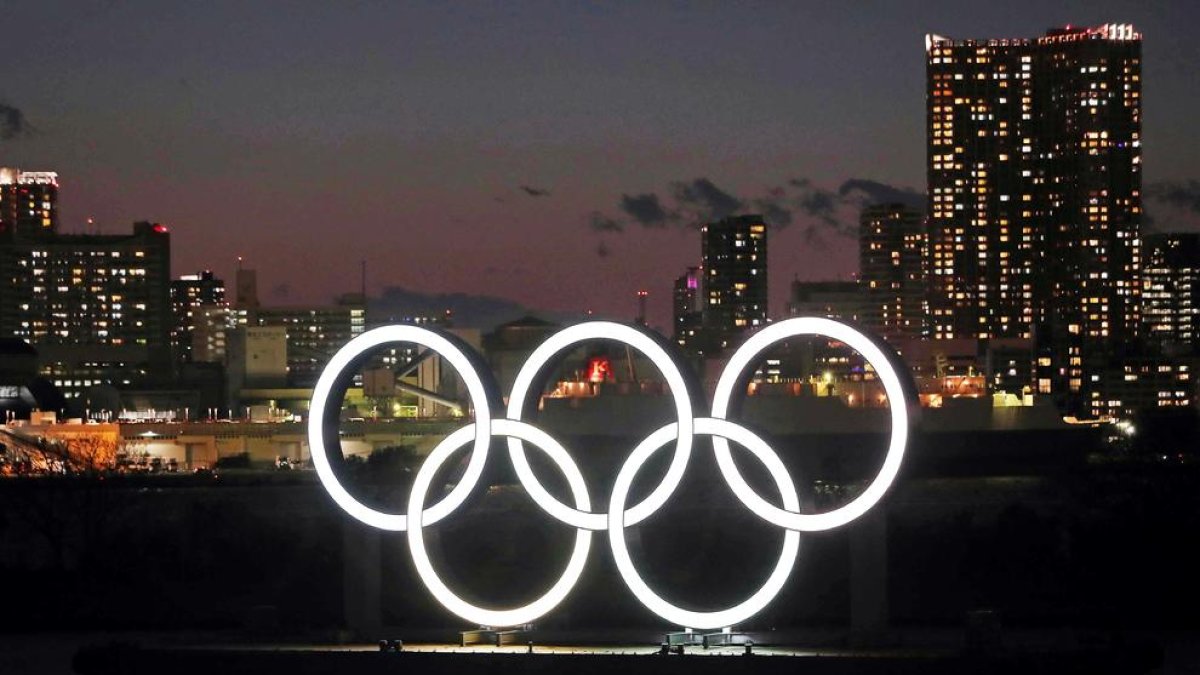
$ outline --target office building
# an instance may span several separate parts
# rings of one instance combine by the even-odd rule
[[[864,304],[862,322],[870,329],[890,340],[921,337],[927,334],[926,275],[925,271],[927,239],[921,212],[899,204],[883,204],[866,207],[861,213],[859,234],[860,274],[859,280]]]
[[[1092,386],[1124,346],[1138,337],[1140,327],[1141,115],[1141,36],[1126,24],[1056,29],[1037,39],[960,40],[927,35],[927,103],[931,333],[934,338],[1034,338],[1038,343],[1037,392],[1059,395],[1064,403],[1079,409],[1102,394]]]

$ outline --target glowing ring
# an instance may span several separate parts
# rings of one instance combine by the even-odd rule
[[[476,420],[472,456],[458,485],[442,500],[429,508],[421,520],[426,524],[431,524],[447,516],[463,502],[478,482],[485,465],[490,438],[491,415],[487,388],[468,356],[453,342],[437,332],[411,325],[391,325],[370,330],[353,339],[340,349],[329,362],[315,386],[309,412],[308,432],[312,461],[322,484],[337,504],[351,516],[370,526],[389,531],[405,531],[408,526],[408,516],[387,513],[370,508],[353,497],[339,481],[330,464],[324,440],[324,423],[325,409],[333,389],[345,369],[356,359],[370,350],[384,344],[402,342],[422,345],[440,354],[457,370],[469,393]]]
[[[578,343],[591,340],[608,340],[624,343],[642,352],[661,372],[673,396],[677,419],[676,451],[662,482],[642,502],[630,508],[624,517],[631,525],[641,521],[659,509],[673,493],[682,479],[693,444],[693,408],[688,385],[675,362],[659,342],[642,331],[629,326],[611,322],[598,321],[583,323],[567,328],[551,336],[533,352],[516,377],[510,397],[507,414],[508,419],[520,420],[529,391],[540,370],[557,354]],[[519,440],[511,438],[508,443],[510,457],[518,479],[535,502],[551,516],[574,527],[591,530],[602,530],[608,528],[608,515],[600,513],[589,513],[566,506],[543,487],[534,474]]]
[[[733,607],[713,612],[702,612],[686,610],[669,603],[651,590],[638,573],[629,554],[624,535],[625,522],[616,515],[609,518],[609,539],[617,569],[634,596],[658,616],[677,625],[701,629],[715,629],[736,625],[763,609],[779,592],[790,574],[799,549],[799,533],[791,529],[786,531],[779,561],[765,583],[746,600]],[[777,455],[763,440],[745,428],[722,419],[699,418],[694,421],[695,433],[733,440],[751,451],[766,467],[780,490],[784,507],[798,511],[799,500],[790,475]],[[674,433],[670,423],[653,433],[636,447],[618,473],[609,503],[609,513],[622,514],[633,478],[650,456],[665,444]]]
[[[428,556],[423,537],[423,504],[431,482],[437,470],[452,453],[465,444],[474,433],[470,425],[448,436],[430,454],[416,475],[408,503],[410,522],[407,534],[412,559],[419,576],[436,599],[451,612],[470,622],[487,626],[510,626],[531,623],[558,605],[574,586],[582,572],[590,547],[592,532],[586,529],[578,529],[574,550],[562,576],[544,595],[525,606],[508,610],[495,610],[478,607],[464,601],[446,586],[434,570]],[[518,421],[499,419],[491,424],[492,433],[528,441],[545,452],[557,465],[567,478],[576,506],[582,510],[590,510],[590,502],[583,476],[565,449],[543,432],[527,424]]]
[[[733,463],[727,441],[719,436],[713,440],[718,466],[736,496],[749,508],[762,518],[778,526],[797,531],[823,531],[849,523],[864,514],[880,500],[894,481],[900,469],[908,436],[908,399],[898,374],[882,350],[867,336],[850,326],[830,319],[811,317],[801,317],[770,325],[748,339],[731,357],[717,384],[712,410],[713,417],[725,419],[733,392],[743,373],[763,351],[781,340],[800,335],[821,335],[842,342],[861,354],[874,369],[886,391],[891,417],[891,434],[887,452],[881,468],[873,481],[857,498],[835,510],[818,514],[797,514],[798,508],[781,509],[764,500],[745,481]]]
[[[607,528],[618,572],[640,601],[661,617],[679,625],[705,629],[735,625],[759,611],[782,589],[799,549],[799,531],[827,530],[852,521],[877,503],[896,478],[907,441],[909,394],[880,345],[851,326],[823,318],[798,318],[775,324],[752,336],[731,358],[717,385],[711,418],[694,418],[688,383],[662,346],[647,334],[627,326],[605,322],[584,323],[556,333],[538,348],[518,374],[509,405],[509,419],[492,420],[489,406],[496,387],[489,376],[485,379],[473,368],[474,351],[433,330],[411,326],[390,326],[369,331],[348,343],[333,357],[314,389],[308,431],[312,458],[323,486],[343,510],[368,525],[394,531],[407,531],[416,571],[439,602],[460,617],[482,625],[505,626],[530,623],[555,607],[577,582],[589,551],[592,531]],[[794,483],[777,454],[756,434],[724,418],[742,375],[763,350],[790,336],[824,335],[853,347],[874,367],[888,396],[892,425],[888,451],[878,475],[861,495],[842,507],[823,514],[801,514]],[[370,349],[389,342],[414,342],[439,353],[461,374],[475,407],[476,422],[456,430],[438,445],[419,469],[408,503],[408,516],[383,513],[366,507],[347,493],[332,471],[324,442],[325,418],[332,391],[346,369]],[[658,510],[680,484],[696,433],[712,435],[717,464],[734,494],[759,517],[786,529],[780,560],[764,585],[748,599],[731,608],[712,612],[696,612],[675,607],[650,590],[635,570],[624,539],[624,528],[639,522]],[[593,514],[582,475],[564,448],[547,433],[518,420],[537,373],[554,356],[571,345],[590,339],[617,340],[640,350],[657,365],[671,390],[679,420],[658,429],[638,444],[619,471],[606,514]],[[525,606],[510,610],[491,610],[470,605],[451,592],[434,572],[425,549],[422,528],[452,514],[480,481],[491,435],[509,436],[509,452],[519,479],[536,503],[557,519],[578,528],[574,552],[562,576],[545,595]],[[727,443],[731,440],[749,449],[765,466],[781,491],[783,508],[776,507],[754,492],[737,470]],[[631,482],[648,457],[674,439],[676,452],[662,482],[641,503],[625,510]],[[576,506],[570,507],[550,495],[533,474],[520,441],[532,442],[552,459],[567,478]],[[424,500],[436,471],[452,453],[474,438],[474,450],[463,477],[443,500],[425,510]]]

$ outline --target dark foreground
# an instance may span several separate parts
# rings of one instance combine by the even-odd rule
[[[784,647],[755,647],[750,655],[743,647],[691,648],[683,654],[662,654],[658,647],[633,645],[569,646],[460,647],[445,645],[410,645],[401,653],[379,651],[378,647],[297,647],[154,648],[120,645],[85,648],[74,657],[74,669],[83,675],[150,674],[173,673],[183,675],[287,673],[417,673],[433,675],[444,673],[610,673],[668,675],[811,673],[817,674],[942,673],[1124,674],[1153,672],[1163,664],[1161,647],[1150,641],[1050,648],[977,651],[917,649],[880,651],[808,650]]]

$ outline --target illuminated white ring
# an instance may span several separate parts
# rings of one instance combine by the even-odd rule
[[[325,368],[314,389],[308,423],[308,434],[312,460],[320,480],[334,501],[347,513],[367,525],[390,531],[405,531],[408,526],[408,516],[386,513],[366,506],[350,494],[339,481],[330,463],[324,441],[324,423],[325,409],[334,387],[342,373],[355,359],[372,349],[387,343],[416,343],[436,352],[449,362],[461,377],[470,395],[476,421],[472,454],[461,480],[449,494],[422,515],[424,524],[431,524],[447,516],[465,500],[478,481],[484,469],[490,437],[491,415],[486,387],[469,358],[454,343],[434,331],[412,325],[390,325],[368,331],[351,340],[336,353]]]
[[[693,444],[693,408],[688,385],[675,362],[661,345],[647,334],[629,326],[611,322],[598,321],[577,324],[552,335],[533,352],[517,375],[510,395],[507,418],[519,421],[529,392],[540,370],[557,354],[578,343],[591,340],[608,340],[624,343],[642,352],[661,372],[672,394],[677,418],[676,451],[662,482],[642,502],[630,508],[624,519],[631,525],[640,522],[660,508],[672,494],[682,479]],[[511,438],[508,443],[510,457],[518,479],[535,502],[551,516],[574,527],[591,530],[602,530],[608,527],[608,515],[600,513],[590,513],[569,507],[549,493],[540,483],[533,472],[519,440]]]
[[[732,395],[741,375],[763,351],[781,340],[801,335],[825,336],[844,343],[859,353],[874,369],[884,387],[891,415],[891,431],[888,449],[881,468],[873,481],[857,498],[835,510],[817,514],[797,514],[798,508],[781,509],[764,500],[745,481],[733,463],[728,444],[723,438],[714,437],[713,442],[719,469],[735,494],[748,508],[767,521],[789,530],[804,531],[824,531],[849,523],[864,514],[880,500],[894,481],[900,469],[908,437],[908,399],[898,374],[882,350],[869,338],[850,326],[830,319],[811,317],[800,317],[772,324],[752,336],[731,357],[716,387],[712,409],[712,417],[725,419]]]
[[[408,503],[409,523],[407,534],[412,559],[419,576],[436,599],[451,612],[469,622],[486,626],[511,626],[531,623],[556,607],[573,588],[583,570],[590,547],[592,531],[584,529],[578,529],[574,549],[562,576],[543,596],[524,606],[507,610],[495,610],[478,607],[463,600],[450,590],[433,569],[423,540],[423,504],[431,482],[437,470],[451,454],[466,443],[474,433],[472,424],[446,437],[428,456],[415,477]],[[491,428],[493,434],[519,438],[540,448],[554,461],[566,477],[577,507],[585,511],[590,509],[590,502],[583,476],[565,449],[543,432],[527,424],[518,421],[499,419],[493,422]]]
[[[685,610],[670,603],[652,591],[638,573],[631,559],[624,536],[624,528],[631,523],[622,522],[621,517],[633,478],[648,458],[675,435],[674,424],[668,424],[653,433],[636,447],[618,473],[609,503],[609,540],[617,569],[634,596],[658,616],[678,626],[701,629],[714,629],[737,625],[762,610],[780,591],[791,572],[799,549],[799,533],[790,529],[786,531],[779,561],[765,583],[747,599],[737,605],[723,610],[708,612]],[[785,508],[799,510],[799,501],[792,479],[779,457],[763,440],[745,428],[722,419],[700,418],[694,420],[695,433],[733,440],[749,450],[764,464],[780,491]]]

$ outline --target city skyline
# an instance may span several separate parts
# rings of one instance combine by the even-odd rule
[[[721,670],[725,664],[750,673],[797,669],[1171,673],[1200,657],[1200,557],[1179,537],[1200,519],[1200,162],[1196,154],[1200,3],[919,1],[861,2],[460,3],[162,2],[127,0],[90,5],[47,0],[6,11],[10,73],[0,97],[0,557],[10,633],[0,663],[81,671],[411,669]]]
[[[1183,33],[1195,9],[1106,4],[1015,10],[948,6],[813,9],[767,6],[738,22],[731,8],[574,8],[527,5],[485,17],[478,11],[406,8],[393,17],[356,9],[337,13],[336,26],[364,31],[352,45],[322,42],[314,11],[286,17],[247,16],[216,50],[201,40],[229,10],[218,6],[198,17],[181,8],[119,7],[82,13],[20,8],[26,23],[57,28],[17,40],[13,50],[29,57],[27,76],[0,94],[6,113],[3,165],[60,172],[63,232],[83,232],[91,215],[104,233],[122,232],[133,220],[150,219],[171,225],[175,273],[208,268],[229,279],[238,254],[259,272],[267,303],[324,303],[359,286],[359,260],[367,259],[372,296],[391,286],[500,296],[539,309],[633,317],[636,289],[649,289],[650,324],[668,331],[673,278],[699,260],[695,227],[723,210],[763,214],[772,225],[770,314],[781,316],[791,279],[845,279],[857,270],[857,242],[851,232],[861,203],[897,187],[900,196],[924,202],[924,33],[961,38],[1028,37],[1060,24],[1133,23],[1146,38],[1146,186],[1181,184],[1167,202],[1188,205],[1187,181],[1199,173],[1183,139],[1200,104],[1187,82],[1198,47]],[[1146,203],[1161,229],[1196,229],[1189,210],[1151,199]],[[552,67],[541,64],[542,51],[574,40],[580,55]],[[422,39],[419,26],[459,27],[461,41]],[[312,244],[336,231],[342,233],[337,260]],[[528,91],[493,110],[480,105],[501,92]],[[650,39],[668,21],[674,30],[664,43]],[[595,83],[584,92],[570,86],[581,75]],[[110,56],[103,64],[78,61],[88,54]],[[292,48],[309,43],[321,46],[312,55]],[[130,105],[139,110],[140,124],[129,123]]]

